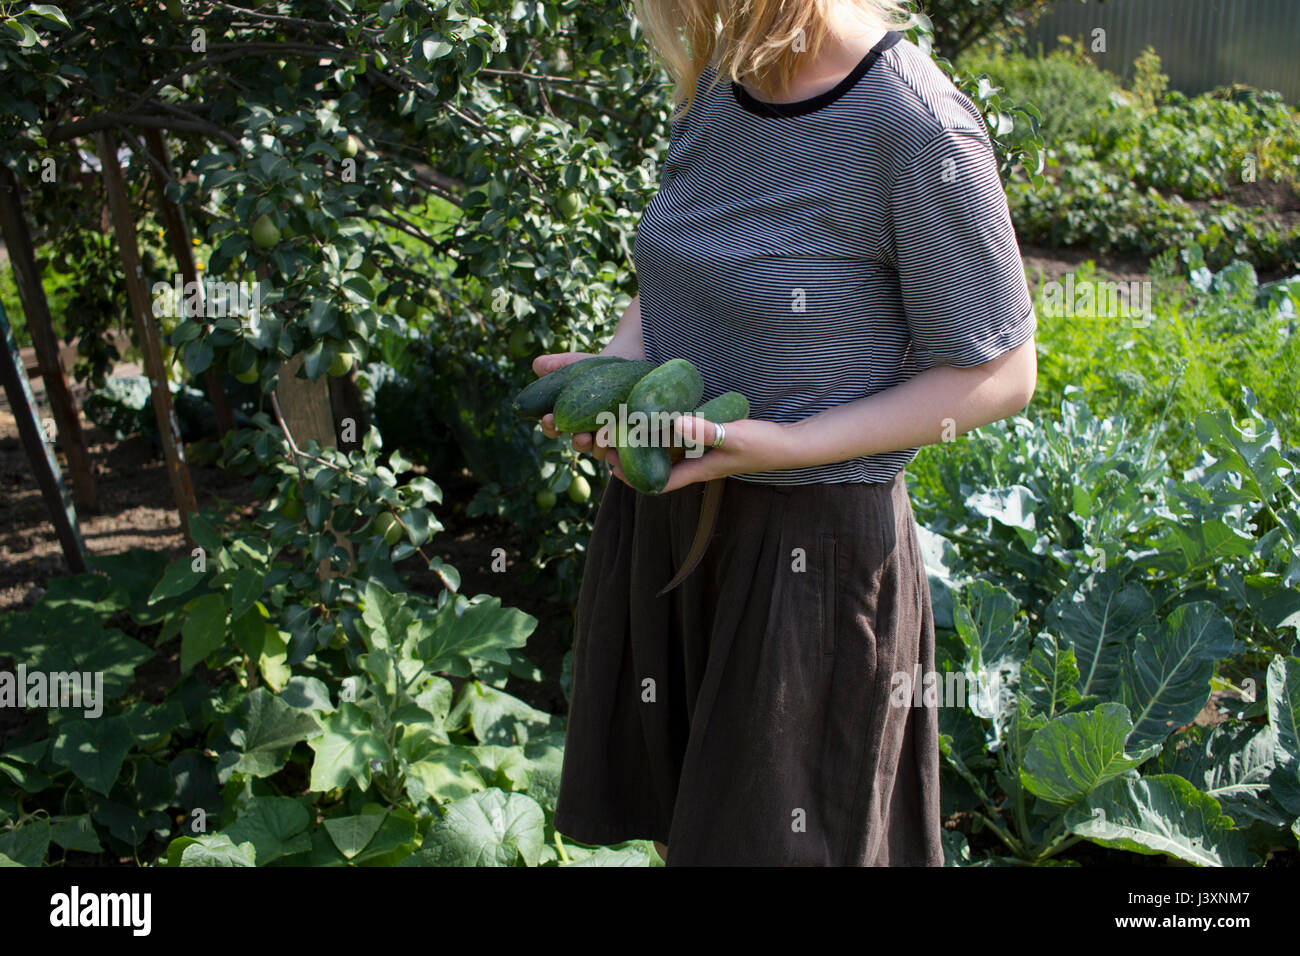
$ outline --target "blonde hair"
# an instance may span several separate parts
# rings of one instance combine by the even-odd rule
[[[787,92],[805,54],[815,56],[829,33],[836,14],[847,9],[879,27],[903,30],[917,21],[906,0],[631,0],[632,10],[647,33],[651,45],[675,82],[671,100],[674,107],[685,104],[684,112],[694,101],[700,76],[711,64],[716,69],[715,83],[727,79],[737,82],[746,80],[765,93],[781,97]]]

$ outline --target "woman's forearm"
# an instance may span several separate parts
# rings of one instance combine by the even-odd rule
[[[625,310],[610,341],[598,354],[617,356],[630,359],[641,360],[645,358],[641,321],[639,293],[631,301]]]
[[[899,385],[869,397],[841,405],[787,426],[789,440],[783,442],[776,468],[808,467],[950,440],[974,428],[1005,418],[1024,408],[1032,397],[1036,376],[1036,348],[1034,338],[990,362],[968,368],[936,366]]]
[[[687,446],[687,456],[675,464],[663,494],[692,483],[730,475],[808,468],[950,440],[974,428],[1010,416],[1026,406],[1033,394],[1036,377],[1036,345],[1032,339],[990,362],[969,368],[938,366],[875,395],[837,406],[795,423],[784,424],[751,418],[726,424],[724,442],[714,449],[718,426],[704,419],[684,415],[674,422],[674,431]],[[608,458],[619,478],[625,480],[615,455]]]

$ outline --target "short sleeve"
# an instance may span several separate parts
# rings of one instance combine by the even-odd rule
[[[932,137],[900,171],[891,196],[895,259],[915,363],[923,370],[940,364],[967,367],[985,363],[1027,341],[1035,331],[1036,321],[1021,258],[992,149],[984,129],[947,128]]]

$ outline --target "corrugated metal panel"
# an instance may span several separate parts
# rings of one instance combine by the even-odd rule
[[[1300,0],[1107,0],[1103,3],[1059,0],[1028,33],[1025,44],[1029,50],[1055,48],[1058,35],[1081,36],[1090,46],[1094,28],[1106,32],[1106,53],[1092,54],[1097,64],[1127,79],[1132,75],[1133,60],[1148,46],[1155,47],[1172,87],[1190,95],[1235,82],[1281,92],[1290,103],[1300,103]]]

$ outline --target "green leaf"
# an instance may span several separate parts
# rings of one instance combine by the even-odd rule
[[[180,665],[182,673],[188,672],[224,644],[227,633],[227,603],[220,594],[207,594],[194,599],[185,606],[186,615],[182,628],[182,638]]]
[[[287,662],[288,644],[280,632],[274,628],[268,628],[262,652],[258,656],[257,662],[259,671],[269,687],[278,693],[285,688],[292,675],[292,671]]]
[[[101,853],[103,848],[88,812],[76,816],[56,817],[51,820],[50,840],[67,850],[91,853]]]
[[[58,765],[69,768],[88,788],[106,797],[120,774],[123,761],[134,742],[126,721],[119,716],[94,719],[75,719],[60,723],[52,754],[53,759]]]
[[[302,368],[308,378],[314,381],[326,372],[334,360],[334,353],[332,348],[328,347],[323,339],[316,339],[307,351],[304,358]]]
[[[1226,408],[1202,411],[1196,418],[1196,432],[1208,451],[1218,459],[1207,471],[1232,471],[1242,476],[1262,500],[1270,500],[1281,488],[1295,469],[1281,456],[1281,441],[1277,430],[1269,421],[1250,420],[1251,434],[1239,428]]]
[[[352,863],[373,866],[394,866],[414,852],[418,834],[417,821],[414,815],[404,808],[398,807],[383,813],[381,828],[363,850],[353,858]],[[382,812],[383,808],[369,804],[362,812]]]
[[[508,746],[522,745],[534,738],[560,729],[561,722],[552,715],[536,709],[507,693],[477,681],[470,681],[463,686],[459,701],[447,718],[448,729],[468,728],[480,743]]]
[[[487,744],[471,748],[481,769],[480,773],[489,786],[514,791],[526,790],[530,781],[531,761],[525,756],[521,747]]]
[[[51,827],[48,819],[38,818],[31,820],[14,830],[0,834],[0,855],[6,856],[18,865],[28,867],[38,867],[44,864],[51,837]]]
[[[169,699],[153,706],[145,701],[138,701],[125,710],[122,715],[138,745],[144,747],[151,746],[178,728],[183,727],[187,721],[184,708],[178,699]]]
[[[1168,740],[1161,761],[1161,770],[1178,774],[1218,801],[1224,812],[1240,826],[1252,819],[1261,820],[1272,826],[1285,827],[1292,817],[1280,808],[1270,792],[1270,776],[1274,770],[1274,733],[1272,727],[1226,722],[1211,727],[1191,727],[1187,733]]]
[[[65,16],[59,7],[55,5],[45,4],[29,4],[24,12],[29,15],[39,16],[57,23],[69,29],[70,25]]]
[[[208,572],[195,572],[192,567],[192,558],[187,557],[178,560],[169,565],[158,583],[149,596],[148,604],[152,605],[167,598],[176,597],[186,594],[200,585],[206,578]]]
[[[393,645],[400,647],[405,636],[415,623],[415,616],[402,594],[395,595],[377,581],[372,579],[367,582],[362,620],[368,627],[363,633],[368,649],[387,649]],[[390,633],[398,636],[390,645]]]
[[[422,51],[424,58],[428,61],[433,61],[449,54],[453,48],[451,44],[444,41],[425,38],[422,42]]]
[[[180,867],[252,867],[256,865],[254,845],[250,842],[235,845],[228,835],[220,833],[200,835],[184,846],[180,856]]]
[[[478,765],[473,751],[468,748],[450,745],[436,745],[426,751],[419,761],[407,765],[405,769],[407,794],[414,803],[421,803],[427,799],[437,803],[451,802],[485,789],[487,785],[477,770]]]
[[[1275,768],[1270,778],[1273,794],[1281,805],[1292,815],[1300,814],[1300,658],[1277,655],[1270,664],[1266,680],[1269,721],[1275,745]]]
[[[1139,628],[1154,619],[1154,601],[1140,585],[1126,584],[1115,570],[1089,574],[1079,580],[1072,576],[1069,586],[1051,603],[1046,613],[1044,627],[1057,636],[1072,650],[1079,670],[1078,688],[1081,694],[1111,696],[1117,680],[1125,646],[1135,637]]]
[[[563,762],[564,735],[562,732],[531,738],[522,751],[529,761],[529,778],[525,791],[542,805],[549,815],[553,815],[556,805]]]
[[[1178,727],[1192,722],[1209,698],[1215,661],[1231,654],[1234,644],[1233,626],[1211,602],[1200,601],[1181,605],[1168,614],[1153,631],[1144,628],[1125,656],[1119,679],[1119,700],[1128,706],[1134,722],[1133,742],[1138,745],[1161,741]]]
[[[319,719],[324,732],[308,743],[316,753],[311,772],[310,789],[324,791],[347,786],[352,780],[363,790],[369,789],[371,781],[370,760],[387,760],[390,756],[385,738],[373,728],[371,715],[353,702],[343,702],[336,713],[323,715]]]
[[[311,714],[297,711],[265,688],[259,687],[246,696],[235,713],[226,718],[226,731],[237,751],[227,756],[221,778],[224,783],[232,770],[258,777],[270,776],[283,766],[290,750],[295,744],[319,732],[319,726]]]
[[[957,634],[967,654],[967,671],[976,680],[978,692],[968,697],[968,705],[974,714],[993,723],[994,747],[998,745],[1015,711],[1015,687],[1028,649],[1029,637],[1028,628],[1015,600],[1006,590],[983,580],[976,580],[965,589],[955,609],[954,618]]]
[[[614,850],[608,847],[600,847],[593,853],[579,860],[563,865],[574,867],[647,867],[651,865],[650,853],[645,846],[637,844]]]
[[[180,867],[184,849],[199,842],[195,837],[183,836],[173,840],[168,844],[166,856],[158,862],[158,866],[175,867]]]
[[[1006,487],[972,493],[966,500],[966,506],[978,514],[992,519],[1006,526],[1036,533],[1036,523],[1035,510],[1043,504],[1030,488],[1022,485],[1013,485]]]
[[[324,820],[324,826],[335,845],[349,861],[363,851],[378,831],[384,820],[385,814],[381,812],[361,814]]]
[[[252,609],[254,604],[262,594],[264,577],[261,573],[251,569],[243,568],[238,571],[231,586],[230,598],[231,604],[230,616],[232,620],[236,620]]]
[[[263,866],[283,856],[310,851],[311,843],[307,830],[310,821],[307,809],[296,800],[288,797],[253,797],[240,813],[235,823],[221,831],[235,844],[251,843],[255,849],[256,865]]]
[[[299,675],[291,678],[281,695],[283,700],[297,710],[331,713],[335,711],[327,686],[318,678]]]
[[[29,26],[20,20],[9,18],[0,22],[0,26],[6,27],[17,35],[19,46],[25,48],[34,46],[39,43],[39,35]]]
[[[1085,800],[1066,811],[1065,822],[1070,832],[1107,847],[1150,855],[1163,854],[1201,866],[1253,866],[1259,861],[1249,850],[1244,832],[1230,829],[1218,803],[1211,797],[1198,791],[1191,783],[1174,773],[1114,779],[1100,787]]]
[[[1050,718],[1078,703],[1082,698],[1076,687],[1079,681],[1079,673],[1073,650],[1069,646],[1062,647],[1056,636],[1041,631],[1035,640],[1033,649],[1021,672],[1021,690],[1035,709]]]
[[[1020,773],[1021,782],[1027,790],[1051,804],[1069,805],[1085,797],[1104,782],[1126,774],[1160,751],[1158,743],[1133,754],[1126,753],[1126,743],[1133,728],[1128,712],[1120,703],[1108,702],[1087,713],[1068,714],[1057,717],[1038,730],[1030,739]]]
[[[50,778],[38,768],[37,764],[45,754],[49,742],[47,738],[23,747],[14,747],[4,752],[0,752],[0,770],[20,789],[29,793],[37,793],[49,787],[51,782]],[[0,814],[0,823],[4,819]]]
[[[1210,520],[1169,523],[1166,527],[1167,544],[1181,555],[1184,565],[1180,572],[1187,574],[1229,563],[1230,559],[1246,557],[1253,553],[1255,542],[1254,538],[1216,518]]]
[[[108,828],[112,836],[132,846],[138,847],[151,837],[164,838],[170,828],[171,821],[166,813],[109,799],[96,801],[93,810],[94,821]]]
[[[932,532],[918,524],[916,530],[928,581],[935,628],[955,629],[954,619],[956,587],[953,575],[958,560],[956,550],[946,538]]]
[[[199,513],[190,513],[189,520],[189,527],[191,535],[195,543],[206,551],[209,558],[214,557],[222,546],[222,538],[220,533],[214,525]]]
[[[537,865],[544,842],[544,814],[541,807],[529,796],[492,789],[470,795],[449,805],[442,819],[431,827],[419,851],[400,865],[425,866],[496,866]]]
[[[479,658],[509,665],[508,648],[523,647],[537,624],[537,619],[518,609],[502,607],[500,599],[493,597],[470,603],[461,598],[447,603],[433,618],[421,622],[421,631],[417,647],[419,656],[430,670],[463,676],[468,673],[468,658]]]
[[[207,336],[187,342],[182,347],[182,359],[186,369],[193,375],[197,375],[206,371],[211,367],[215,354],[211,340]],[[193,328],[187,325],[181,328]]]

